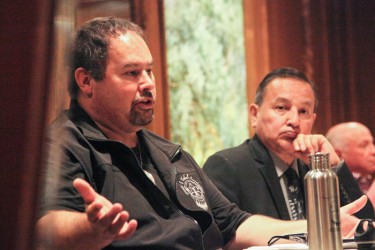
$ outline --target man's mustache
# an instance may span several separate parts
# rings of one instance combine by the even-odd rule
[[[140,97],[146,97],[153,98],[153,94],[150,90],[146,89],[142,91],[140,95],[142,96]]]

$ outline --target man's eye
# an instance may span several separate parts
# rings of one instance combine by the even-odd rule
[[[148,75],[151,75],[152,73],[152,69],[147,69],[146,71]]]
[[[130,71],[126,72],[126,75],[131,76],[135,76],[135,77],[139,75],[138,71]]]
[[[358,147],[365,148],[370,145],[370,143],[365,141],[361,142],[357,145],[360,146]]]
[[[276,106],[276,109],[279,110],[286,110],[286,108],[287,107],[283,106],[279,105],[281,106]]]
[[[307,116],[311,115],[313,113],[312,110],[308,109],[301,109],[300,112],[300,114]]]
[[[299,114],[302,116],[300,117],[308,118],[308,120],[311,116],[312,112],[308,109],[303,109],[299,111]]]

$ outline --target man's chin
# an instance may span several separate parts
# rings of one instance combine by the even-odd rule
[[[138,119],[135,123],[135,125],[144,126],[146,126],[152,123],[153,119],[153,117],[149,118]]]
[[[284,140],[283,142],[279,144],[279,147],[282,153],[283,152],[289,154],[293,154],[295,150],[294,151],[293,141],[289,140]]]
[[[141,112],[135,113],[130,117],[130,120],[131,124],[139,126],[144,126],[148,125],[152,122],[154,118],[154,114],[153,110],[149,110],[148,112],[140,113]]]

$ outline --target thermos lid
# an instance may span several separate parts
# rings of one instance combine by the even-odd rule
[[[330,168],[329,163],[329,153],[315,152],[317,153],[311,154],[310,153],[309,157],[311,169],[326,169]]]

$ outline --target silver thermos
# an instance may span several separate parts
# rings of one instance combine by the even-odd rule
[[[309,155],[311,169],[306,175],[304,180],[305,184],[306,207],[308,242],[309,250],[341,250],[343,249],[340,225],[340,205],[338,183],[338,178],[335,172],[330,169],[329,158],[329,154],[324,154],[319,152],[314,154]]]

